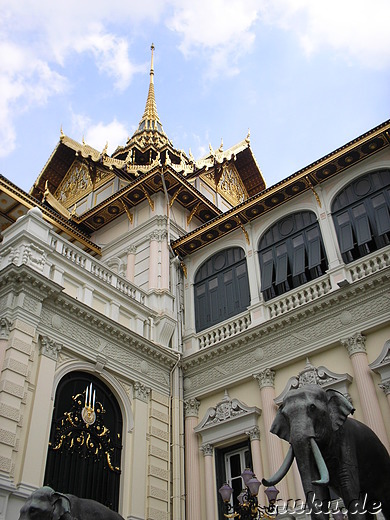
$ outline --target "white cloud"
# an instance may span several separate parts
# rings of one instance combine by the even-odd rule
[[[276,2],[269,0],[264,5],[262,12],[262,19],[272,25],[278,26],[296,34],[304,51],[309,55],[324,50],[330,50],[345,61],[354,60],[359,66],[381,69],[386,69],[390,63],[390,33],[388,29],[388,21],[390,17],[390,3],[386,0],[280,0]]]
[[[80,135],[80,141],[84,138],[85,143],[100,151],[105,147],[106,143],[108,143],[108,148],[107,153],[111,155],[119,144],[125,144],[128,136],[128,129],[121,123],[115,119],[106,125],[104,122],[93,123],[89,117],[84,114],[78,114],[72,113],[72,135]],[[67,133],[65,128],[64,130],[65,134]]]
[[[258,3],[254,0],[199,0],[195,2],[183,4],[180,0],[174,3],[174,14],[167,22],[168,28],[180,35],[182,39],[179,48],[187,58],[193,54],[200,52],[208,63],[207,68],[207,75],[214,78],[221,73],[231,76],[237,74],[239,70],[237,64],[240,57],[251,49],[255,38],[254,27],[258,17]]]

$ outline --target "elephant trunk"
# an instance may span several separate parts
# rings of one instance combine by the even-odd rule
[[[272,486],[278,483],[287,473],[293,462],[294,458],[294,454],[292,446],[290,445],[288,452],[281,466],[277,472],[271,477],[267,479],[262,478],[262,482],[264,486]]]

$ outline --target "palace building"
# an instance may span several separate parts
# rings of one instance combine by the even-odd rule
[[[218,488],[227,480],[236,492],[242,488],[240,473],[249,465],[259,479],[271,476],[281,465],[289,445],[269,431],[278,406],[287,390],[308,382],[341,391],[354,404],[355,417],[372,428],[389,450],[390,427],[390,119],[269,188],[251,150],[249,135],[230,149],[221,146],[200,159],[175,148],[165,132],[155,105],[153,51],[145,111],[135,133],[110,156],[63,134],[28,194],[1,175],[0,180],[0,370],[0,520],[16,519],[27,496],[42,485],[99,501],[118,511],[127,520],[212,520],[222,517]],[[304,497],[296,464],[277,486],[283,499]],[[258,499],[266,502],[262,485]]]

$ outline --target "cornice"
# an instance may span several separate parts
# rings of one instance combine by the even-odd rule
[[[143,354],[148,358],[163,364],[167,367],[172,368],[178,359],[176,354],[154,343],[121,325],[115,321],[101,314],[93,309],[65,294],[61,293],[56,295],[52,298],[52,302],[57,310],[61,309],[63,313],[74,320],[77,320],[81,326],[85,326],[85,323],[100,335],[104,335],[107,341],[115,339],[121,344],[132,350],[134,349],[138,355]]]

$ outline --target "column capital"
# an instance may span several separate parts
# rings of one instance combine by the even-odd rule
[[[275,371],[273,370],[268,368],[258,373],[253,376],[258,382],[260,390],[266,387],[270,387],[274,388],[275,375]]]
[[[249,437],[251,442],[256,440],[260,441],[260,431],[259,427],[255,426],[250,430],[244,433]]]
[[[136,254],[137,250],[137,246],[136,245],[132,245],[130,246],[126,249],[126,253],[129,255],[130,254]]]
[[[134,385],[134,398],[140,400],[144,402],[148,402],[148,400],[150,392],[150,388],[149,388],[145,385],[139,382],[135,382]]]
[[[207,443],[208,444],[203,444],[200,448],[200,449],[203,453],[204,457],[208,456],[212,456],[213,454],[213,447],[211,444]]]
[[[200,403],[196,398],[192,398],[184,401],[184,406],[185,418],[190,417],[198,417],[198,415]]]
[[[346,348],[350,357],[357,353],[366,353],[366,348],[365,343],[367,338],[360,333],[355,333],[354,335],[348,338],[340,340],[342,345]]]
[[[383,381],[377,386],[382,389],[386,396],[389,396],[390,394],[390,379]]]
[[[40,336],[40,351],[41,355],[43,355],[55,361],[57,360],[58,355],[62,348],[62,345],[49,338],[46,336]]]

